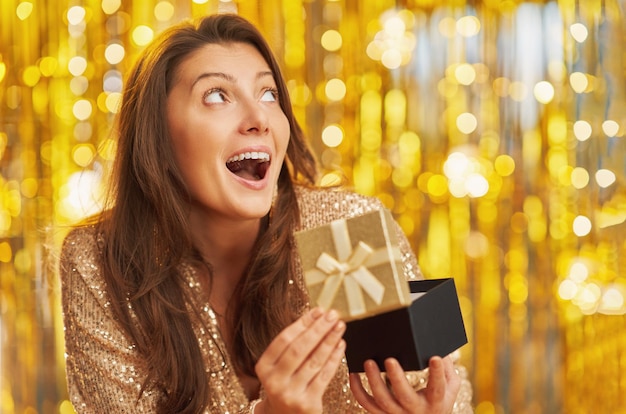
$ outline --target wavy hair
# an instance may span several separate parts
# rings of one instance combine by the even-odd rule
[[[293,114],[287,89],[278,64],[269,46],[259,31],[244,18],[229,14],[219,14],[179,24],[163,32],[142,54],[127,77],[117,123],[118,147],[112,171],[108,205],[97,223],[105,238],[103,272],[107,282],[114,313],[147,362],[148,377],[142,387],[161,390],[165,396],[159,410],[164,413],[200,413],[206,408],[210,392],[198,342],[193,329],[193,316],[186,309],[192,298],[186,297],[180,264],[187,261],[201,267],[189,230],[188,215],[190,197],[174,157],[166,119],[166,101],[177,67],[193,52],[208,44],[247,43],[256,48],[271,68],[277,85],[280,105],[290,124],[290,139],[278,182],[278,189],[269,227],[258,238],[253,255],[231,301],[237,305],[228,309],[229,321],[233,321],[233,341],[229,351],[236,371],[254,376],[254,364],[276,334],[296,318],[292,303],[304,300],[300,289],[287,289],[294,272],[292,264],[293,230],[298,224],[299,213],[294,185],[298,183],[313,185],[317,175],[315,159]],[[286,299],[287,292],[300,297]],[[134,317],[129,311],[128,300],[131,304]]]

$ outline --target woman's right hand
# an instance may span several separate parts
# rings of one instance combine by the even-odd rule
[[[345,351],[345,342],[342,338],[346,324],[339,319],[337,313],[332,310],[327,312],[315,307],[286,328],[272,341],[255,366],[256,373],[264,389],[265,397],[255,408],[255,414],[302,413],[322,413],[322,397],[340,363]]]

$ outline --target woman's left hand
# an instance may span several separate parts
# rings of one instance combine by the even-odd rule
[[[371,360],[366,361],[364,369],[372,391],[371,396],[364,388],[358,374],[350,374],[350,386],[357,401],[369,412],[375,414],[427,414],[449,414],[452,410],[461,384],[461,380],[455,369],[451,358],[448,356],[444,358],[438,357],[432,357],[429,362],[429,377],[427,387],[417,392],[409,383],[402,368],[396,359],[390,358],[385,361],[385,366],[389,385],[384,380],[376,363]]]

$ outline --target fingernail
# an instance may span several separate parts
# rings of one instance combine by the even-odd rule
[[[330,310],[326,315],[326,320],[331,322],[337,320],[338,318],[338,313],[334,310]]]
[[[322,315],[324,313],[322,309],[318,307],[316,307],[312,309],[310,314],[311,314],[312,317],[316,319]]]
[[[345,323],[342,321],[340,321],[335,325],[334,330],[338,332],[343,331],[345,328]]]

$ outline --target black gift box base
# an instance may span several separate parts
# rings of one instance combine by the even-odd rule
[[[363,363],[370,358],[377,363],[381,371],[385,371],[384,360],[390,357],[396,358],[405,371],[421,370],[427,368],[429,360],[432,356],[446,356],[468,342],[454,282],[452,278],[409,281],[411,293],[423,293],[408,307],[402,308],[365,318],[348,322],[344,336],[347,344],[346,355],[349,372],[363,372]]]

